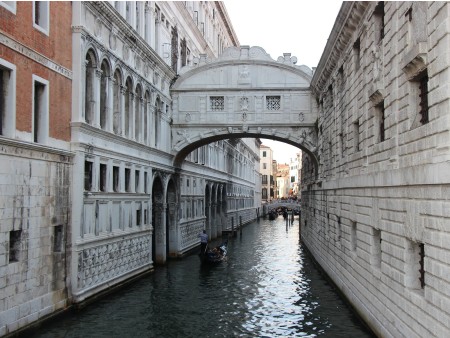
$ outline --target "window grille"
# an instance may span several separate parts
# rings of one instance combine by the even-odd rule
[[[211,97],[210,98],[210,106],[212,111],[224,111],[224,97],[222,96],[213,96]]]
[[[419,79],[419,97],[420,101],[419,103],[420,109],[419,113],[421,116],[421,120],[419,121],[423,124],[429,123],[428,108],[428,76],[426,75]]]
[[[280,110],[281,104],[281,97],[279,96],[267,96],[266,98],[267,110]]]

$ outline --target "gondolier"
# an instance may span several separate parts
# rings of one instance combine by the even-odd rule
[[[208,235],[206,234],[206,230],[202,230],[204,231],[200,234],[199,235],[201,241],[200,254],[205,254],[206,252],[207,245],[208,241]]]

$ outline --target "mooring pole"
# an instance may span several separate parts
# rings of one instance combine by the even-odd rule
[[[242,216],[239,216],[240,222],[239,228],[240,230],[240,236],[242,236]]]

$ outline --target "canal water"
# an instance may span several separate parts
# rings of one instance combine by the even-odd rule
[[[222,337],[374,337],[360,321],[335,290],[316,268],[299,241],[298,217],[288,227],[282,216],[273,221],[263,220],[249,224],[234,238],[230,238],[228,245],[228,260],[215,267],[202,267],[196,254],[179,260],[171,261],[165,267],[157,267],[153,273],[81,310],[71,312],[43,325],[32,333],[28,332],[26,337]]]

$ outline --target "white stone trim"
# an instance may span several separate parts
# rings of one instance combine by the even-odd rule
[[[19,42],[8,36],[7,36],[0,32],[0,43],[23,55],[40,64],[52,70],[69,79],[72,79],[72,71],[62,66],[55,63],[50,59],[43,55],[36,52]]]
[[[0,67],[9,70],[10,74],[7,91],[9,94],[5,99],[5,117],[3,127],[3,136],[13,138],[15,137],[16,123],[16,66],[6,60],[0,59]]]
[[[16,15],[16,1],[0,1],[0,7],[2,7],[6,9],[15,15]]]

